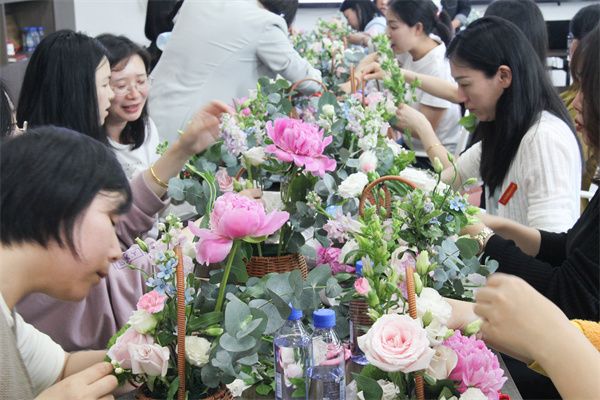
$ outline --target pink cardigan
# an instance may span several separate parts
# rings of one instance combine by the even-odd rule
[[[24,298],[17,304],[16,309],[24,319],[49,336],[67,351],[90,349],[104,349],[111,336],[126,323],[132,311],[135,310],[137,301],[144,291],[144,280],[140,272],[124,267],[125,263],[121,261],[112,265],[108,277],[92,288],[88,296],[80,302],[71,302],[61,301],[39,293],[32,294]],[[122,248],[128,248],[133,244],[136,237],[150,230],[155,220],[156,214],[168,204],[168,199],[161,199],[152,192],[145,181],[142,174],[138,174],[130,183],[133,195],[132,209],[121,219],[116,228]],[[139,248],[134,246],[124,253],[124,258],[130,261],[136,257]]]

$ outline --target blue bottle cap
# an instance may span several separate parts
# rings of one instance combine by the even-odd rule
[[[330,328],[336,326],[336,318],[335,311],[331,309],[318,309],[313,312],[313,324],[315,328]]]
[[[362,260],[357,260],[355,264],[355,272],[357,276],[363,276],[362,270],[363,268],[363,264]]]
[[[291,310],[290,314],[287,319],[288,320],[293,321],[301,319],[303,316],[303,311],[299,309],[295,309],[295,308],[291,306]]]

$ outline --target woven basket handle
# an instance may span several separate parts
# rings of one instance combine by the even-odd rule
[[[414,269],[410,266],[406,266],[406,278],[407,294],[409,306],[409,314],[413,319],[417,319],[417,311],[415,290],[414,275]],[[423,376],[419,375],[415,375],[416,390],[417,398],[419,400],[425,400],[424,387],[424,383]]]
[[[185,363],[185,344],[186,326],[185,303],[185,280],[183,262],[182,250],[180,245],[176,245],[175,251],[178,261],[176,270],[177,284],[177,341],[178,345],[177,358],[177,362],[179,381],[178,400],[185,400],[186,396],[186,387],[185,372],[186,368]]]
[[[313,78],[305,78],[298,81],[294,82],[290,88],[288,98],[289,102],[292,103],[292,99],[294,92],[298,87],[300,85],[305,82],[310,81],[318,83],[323,89],[326,93],[328,90],[324,83],[323,82]],[[297,120],[298,116],[295,107],[292,106],[289,115],[292,118],[296,118]]]
[[[364,208],[366,204],[366,201],[369,195],[376,186],[383,182],[388,181],[397,181],[405,184],[409,186],[414,189],[417,188],[416,184],[406,179],[399,176],[393,175],[387,175],[379,178],[370,183],[364,188],[360,198],[359,207],[359,215],[362,216],[364,215]],[[387,210],[388,212],[391,210]]]

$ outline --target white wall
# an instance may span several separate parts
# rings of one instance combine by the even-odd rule
[[[104,33],[122,34],[141,44],[149,44],[144,35],[144,28],[146,5],[146,0],[74,0],[75,8],[76,29],[93,36]],[[581,8],[591,3],[587,1],[577,1],[575,2],[563,2],[559,5],[555,3],[540,3],[539,5],[546,20],[569,20]],[[316,8],[310,9],[302,8],[298,12],[295,24],[297,28],[310,31],[319,17],[327,19],[337,14],[337,8]],[[474,9],[483,14],[486,6],[474,6]]]

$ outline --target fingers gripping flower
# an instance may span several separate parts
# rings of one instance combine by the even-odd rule
[[[266,215],[263,205],[244,196],[233,193],[226,193],[216,200],[210,219],[211,229],[201,229],[193,224],[189,224],[190,231],[200,239],[196,245],[198,263],[207,264],[223,261],[230,252],[234,239],[251,240],[263,238],[276,232],[289,218],[289,214],[285,212],[275,211]]]
[[[274,154],[279,161],[290,163],[292,162],[299,167],[304,167],[307,171],[316,176],[323,176],[326,171],[334,171],[336,167],[336,161],[324,155],[323,151],[333,140],[333,136],[323,137],[323,130],[319,130],[316,125],[305,123],[300,120],[288,118],[277,118],[274,123],[268,122],[266,126],[268,136],[273,140],[273,144],[267,146],[265,150],[269,153]]]

